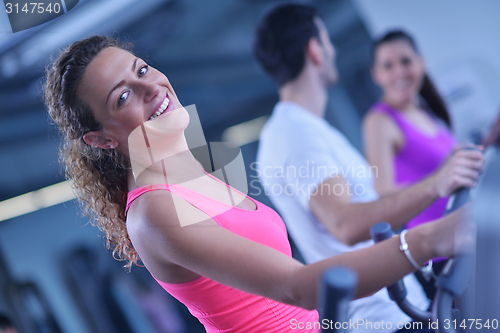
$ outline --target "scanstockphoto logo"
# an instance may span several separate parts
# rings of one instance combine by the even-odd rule
[[[31,28],[53,20],[65,14],[75,7],[78,4],[79,0],[57,0],[47,1],[49,0],[33,2],[33,0],[24,1],[12,0],[4,0],[5,9],[8,17],[13,34],[14,33]]]

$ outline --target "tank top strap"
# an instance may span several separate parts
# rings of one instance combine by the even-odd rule
[[[156,190],[166,190],[177,195],[193,206],[197,208],[212,218],[235,207],[221,202],[197,192],[180,185],[172,184],[151,184],[151,185],[140,187],[133,190],[128,193],[126,213],[134,200],[145,193]],[[248,196],[232,187],[211,174],[204,171],[206,175],[223,184],[228,188],[237,192],[244,196]],[[255,212],[259,210],[259,202],[250,198],[256,207],[256,210],[243,210],[250,212]]]
[[[156,190],[166,190],[172,192],[170,186],[167,184],[150,184],[150,185],[139,187],[133,190],[128,192],[127,199],[127,203],[125,213],[128,211],[133,201],[135,200],[142,195],[148,192]]]
[[[385,103],[381,102],[378,102],[374,104],[372,108],[372,112],[381,113],[385,114],[395,121],[404,133],[405,132],[410,129],[407,122],[402,118],[402,116],[399,111],[398,111]]]
[[[133,190],[128,193],[127,201],[126,212],[128,211],[133,201],[142,195],[149,192],[157,190],[166,190],[177,195],[195,207],[207,213],[205,208],[203,204],[204,201],[216,201],[203,195],[188,189],[182,186],[173,184],[151,184],[146,186],[140,187]]]
[[[431,140],[441,140],[444,136],[448,141],[450,140],[455,141],[452,134],[450,132],[439,120],[434,113],[426,109],[422,109],[431,119],[437,126],[438,130],[436,134],[430,136],[424,134],[412,125],[410,121],[404,118],[400,111],[397,110],[385,103],[379,101],[372,106],[371,112],[383,113],[387,115],[393,119],[405,135],[406,136],[412,136],[425,138]]]

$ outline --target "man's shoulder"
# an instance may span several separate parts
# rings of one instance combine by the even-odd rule
[[[282,160],[296,156],[309,156],[312,154],[324,154],[333,156],[349,152],[351,147],[348,141],[339,131],[322,119],[318,119],[307,117],[301,118],[292,116],[288,117],[283,113],[273,114],[262,129],[260,137],[258,156],[262,161],[267,159],[276,160]]]
[[[323,131],[303,124],[295,124],[292,126],[286,126],[291,123],[283,124],[285,123],[277,124],[271,122],[262,129],[260,136],[259,149],[276,152],[277,151],[288,152],[293,151],[295,152],[307,150],[325,150],[331,144],[331,137]]]
[[[310,118],[313,116],[303,114],[296,112],[292,109],[281,109],[277,110],[275,109],[267,122],[264,126],[261,132],[260,139],[269,141],[287,138],[288,140],[301,142],[315,140],[323,141],[331,135],[336,132],[335,128],[322,119],[318,119]]]

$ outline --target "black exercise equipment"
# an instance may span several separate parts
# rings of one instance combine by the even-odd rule
[[[500,264],[500,219],[500,148],[495,150],[491,149],[486,153],[487,161],[480,181],[474,194],[474,204],[472,208],[472,218],[476,225],[477,236],[474,280],[469,289],[474,292],[472,300],[468,302],[461,302],[460,307],[464,317],[468,319],[467,327],[470,328],[471,319],[475,319],[474,328],[479,332],[499,330],[500,310]]]
[[[432,315],[432,321],[438,323],[436,331],[440,333],[452,333],[457,332],[455,328],[452,324],[454,320],[460,322],[461,320],[460,311],[457,309],[453,309],[453,302],[455,298],[461,297],[468,286],[472,277],[474,258],[474,254],[469,253],[458,255],[454,258],[449,259],[436,281],[437,291],[433,302]],[[470,188],[463,187],[457,190],[449,199],[444,215],[446,215],[456,210],[466,204],[470,197]],[[478,150],[467,146],[466,150]],[[451,323],[447,326],[443,323]]]
[[[351,269],[343,267],[335,267],[326,270],[323,274],[319,290],[318,301],[318,311],[320,316],[321,330],[322,333],[329,332],[344,332],[346,328],[345,326],[348,322],[347,315],[347,308],[354,295],[357,283],[357,276]]]
[[[433,311],[423,311],[415,307],[406,299],[407,293],[403,280],[399,280],[394,284],[387,287],[389,297],[397,303],[401,310],[416,321],[428,323],[431,319],[435,322],[438,321],[458,319],[456,314],[453,316],[452,304],[455,297],[462,295],[468,284],[471,270],[470,267],[471,260],[468,256],[463,255],[449,260],[437,280],[436,285],[438,289],[436,295],[433,305]],[[458,190],[450,198],[445,214],[452,212],[465,204],[469,197],[470,188],[463,188]],[[391,226],[386,222],[382,222],[372,226],[370,232],[371,236],[375,243],[379,242],[392,237],[393,233]],[[439,332],[455,332],[447,330],[439,330]],[[457,278],[458,275],[463,278]]]
[[[399,281],[392,285],[387,287],[388,292],[391,299],[397,302],[402,311],[404,312],[416,321],[427,322],[437,323],[435,330],[440,333],[455,333],[459,327],[455,323],[461,323],[460,311],[452,308],[455,298],[462,296],[473,276],[474,268],[474,254],[468,253],[459,255],[454,258],[448,260],[436,282],[437,292],[433,303],[432,312],[427,312],[417,309],[406,300],[407,291],[402,280]],[[470,194],[470,188],[459,188],[449,199],[444,215],[451,213],[464,205],[469,200]],[[370,231],[372,238],[376,243],[392,237],[393,233],[390,224],[383,222],[373,226]],[[464,149],[477,150],[474,148],[468,147]]]
[[[419,309],[414,306],[406,299],[407,293],[403,280],[400,280],[395,283],[387,287],[387,289],[390,299],[394,300],[397,303],[401,310],[416,321],[423,322],[428,322],[432,317],[431,313],[427,311],[423,311]],[[371,236],[375,243],[377,243],[390,238],[394,235],[391,227],[389,223],[385,222],[381,222],[373,226],[370,230]]]

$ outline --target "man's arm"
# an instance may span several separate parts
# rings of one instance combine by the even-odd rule
[[[476,184],[483,162],[483,158],[480,152],[468,150],[459,150],[452,155],[436,173],[422,181],[397,193],[381,198],[376,201],[365,203],[351,203],[347,182],[342,176],[335,176],[327,179],[320,184],[309,200],[309,205],[313,213],[338,240],[348,245],[352,245],[370,238],[369,231],[374,224],[384,221],[390,223],[393,229],[400,228],[410,219],[422,211],[438,198],[448,196],[458,188],[466,186],[470,187]],[[335,191],[339,186],[343,187],[343,191]]]

